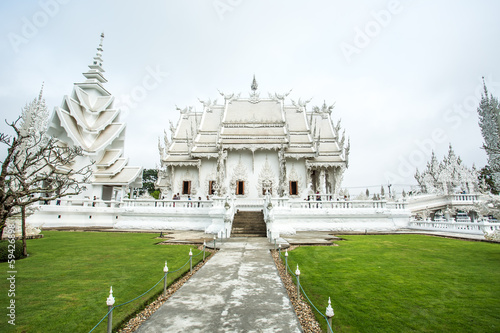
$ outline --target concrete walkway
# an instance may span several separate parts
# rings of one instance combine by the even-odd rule
[[[135,331],[141,333],[162,332],[301,332],[300,325],[269,251],[273,246],[264,238],[232,238],[223,244],[220,251],[216,254],[145,322]]]

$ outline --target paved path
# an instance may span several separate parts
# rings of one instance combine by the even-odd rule
[[[223,244],[221,250],[217,253],[143,324],[139,328],[136,332],[144,333],[157,332],[295,332],[302,332],[297,318],[269,251],[272,246],[265,238],[233,238]]]

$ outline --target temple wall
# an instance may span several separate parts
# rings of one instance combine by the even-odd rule
[[[394,231],[408,226],[411,213],[407,210],[388,210],[364,209],[334,210],[312,209],[305,209],[281,210],[277,209],[274,214],[273,228],[282,235],[296,231],[348,231],[353,232],[376,231]]]

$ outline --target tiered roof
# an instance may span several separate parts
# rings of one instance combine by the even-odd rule
[[[101,34],[101,41],[89,70],[83,74],[86,79],[83,83],[75,83],[71,96],[64,96],[61,106],[56,108],[52,117],[49,133],[60,140],[69,144],[81,147],[86,155],[95,162],[94,179],[92,183],[107,185],[130,185],[140,188],[142,180],[142,167],[129,167],[127,158],[123,157],[123,147],[126,125],[119,120],[121,110],[114,108],[114,97],[102,85],[108,81],[103,76],[104,70],[102,66],[102,45],[104,34]]]
[[[260,98],[255,79],[250,96],[244,99],[238,95],[220,93],[225,101],[221,105],[214,101],[200,101],[203,105],[203,112],[196,112],[192,107],[179,109],[181,116],[176,126],[171,123],[171,142],[165,137],[165,147],[160,146],[162,166],[199,165],[201,158],[217,158],[220,149],[237,150],[276,150],[284,148],[285,158],[305,158],[310,167],[348,166],[349,144],[345,145],[345,135],[339,136],[340,124],[334,127],[331,120],[332,106],[315,107],[307,112],[306,107],[309,101],[292,101],[291,105],[285,103],[285,98],[289,95],[269,94],[269,98]]]

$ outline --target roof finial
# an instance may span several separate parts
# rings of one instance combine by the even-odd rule
[[[42,98],[44,86],[44,82],[42,82],[42,84],[39,95],[38,101],[41,101],[43,97]]]
[[[106,71],[102,68],[103,62],[102,55],[103,49],[103,45],[104,33],[101,33],[100,37],[100,41],[96,54],[93,58],[93,59],[92,63],[88,66],[90,70],[87,72],[82,74],[89,80],[91,80],[95,79],[102,83],[108,82],[107,81],[102,74]]]
[[[101,33],[101,36],[100,43],[97,49],[97,57],[101,57],[102,55],[103,49],[103,45],[104,33]]]
[[[255,77],[255,73],[253,76],[253,81],[251,87],[251,88],[254,92],[258,89],[258,85]]]

